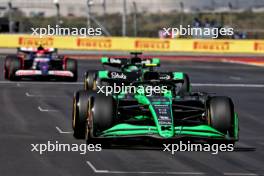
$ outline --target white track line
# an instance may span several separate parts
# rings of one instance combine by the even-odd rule
[[[86,161],[86,162],[95,173],[109,173],[109,171],[107,170],[97,170],[90,161]]]
[[[65,96],[59,96],[51,95],[47,95],[35,94],[31,94],[28,92],[27,92],[24,94],[28,97],[40,97],[53,98],[60,98]]]
[[[133,171],[114,171],[104,170],[100,170],[96,169],[94,165],[89,161],[86,161],[86,162],[89,166],[94,172],[94,173],[98,173],[113,174],[156,174],[160,175],[162,174],[179,175],[205,175],[205,173],[201,172],[162,172],[146,171],[138,171],[140,172],[135,171],[131,172]]]
[[[74,132],[67,131],[63,131],[57,126],[55,127],[60,134],[70,134]]]
[[[38,110],[42,112],[58,112],[58,110],[52,109],[45,109],[40,107],[42,106],[38,106]]]
[[[94,173],[114,174],[150,174],[165,175],[163,174],[172,175],[205,175],[208,173],[200,172],[165,172],[167,171],[163,172],[147,171],[118,171],[102,170],[96,169],[96,168],[90,161],[86,161],[86,162],[91,169],[92,169]],[[234,172],[224,172],[223,175],[232,176],[256,176],[258,175],[254,173],[250,173]]]
[[[24,94],[28,97],[36,97],[36,95],[31,94],[27,92]]]
[[[239,61],[231,60],[223,59],[222,62],[227,63],[240,64],[245,65],[249,65],[253,66],[262,67],[264,66],[262,63],[258,63],[257,61],[257,63],[251,62]]]
[[[227,83],[191,83],[192,86],[199,87],[233,87],[250,88],[264,88],[264,84],[249,84],[243,83],[239,84]],[[83,82],[21,82],[19,83],[23,84],[40,85],[83,85]],[[0,81],[0,84],[16,84],[16,82],[2,81]]]
[[[258,142],[258,144],[259,144],[263,146],[264,146],[264,142]]]
[[[241,80],[243,78],[235,76],[230,76],[229,78],[233,80]]]
[[[210,83],[191,83],[192,86],[201,87],[234,87],[249,88],[264,88],[264,84],[235,84],[229,83],[231,84],[218,83],[220,84],[216,83],[218,84]]]
[[[237,176],[256,176],[259,174],[249,173],[235,173],[232,172],[228,173],[223,173],[223,175]]]
[[[19,85],[24,84],[39,85],[46,85],[44,84],[49,85],[83,85],[83,82],[32,82],[34,81],[30,82],[26,82],[24,81],[18,82],[4,81],[0,81],[0,84],[21,84]]]

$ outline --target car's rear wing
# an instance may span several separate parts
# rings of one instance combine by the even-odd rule
[[[144,67],[159,67],[160,65],[160,59],[158,58],[148,58],[150,59],[143,58],[145,59],[137,58],[129,58],[131,59],[125,58],[113,58],[103,57],[101,58],[101,62],[103,65],[107,65],[109,66],[121,68],[122,66],[129,65],[136,65]]]
[[[144,67],[159,67],[160,65],[160,59],[158,58],[152,58],[150,59],[146,59],[142,61]]]
[[[120,66],[125,65],[129,63],[129,60],[126,58],[114,58],[102,57],[101,59],[101,63],[104,65],[106,65],[114,67],[122,67]]]
[[[17,50],[18,54],[19,52],[28,53],[35,53],[39,50],[37,48],[29,47],[19,47],[21,48],[17,48]],[[43,50],[46,52],[44,53],[57,53],[57,48],[47,48]]]

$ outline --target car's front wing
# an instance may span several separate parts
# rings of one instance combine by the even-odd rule
[[[157,127],[153,126],[143,126],[127,124],[118,124],[113,127],[102,132],[98,137],[101,138],[118,138],[127,137],[131,138],[141,136],[147,136],[155,138],[164,139],[169,139],[167,138],[161,137],[158,132],[158,131]],[[178,138],[203,138],[216,139],[225,140],[236,141],[237,139],[228,135],[222,133],[211,127],[207,125],[198,125],[196,126],[178,126],[174,127],[174,134],[173,139]]]
[[[49,70],[47,73],[43,74],[41,70],[18,70],[15,72],[15,76],[20,77],[39,77],[43,76],[44,78],[44,76],[49,77],[74,77],[74,75],[71,71],[63,70]]]

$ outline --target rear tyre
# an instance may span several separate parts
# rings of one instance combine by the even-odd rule
[[[65,68],[66,70],[71,72],[73,73],[73,77],[69,79],[69,81],[76,82],[78,78],[78,73],[77,60],[71,59],[66,59],[66,68]]]
[[[73,100],[73,104],[72,121],[72,125],[74,133],[73,136],[77,139],[85,139],[85,135],[87,122],[88,116],[88,103],[91,96],[95,94],[94,92],[86,91],[78,91],[75,95]]]
[[[94,71],[87,71],[85,75],[84,86],[85,86],[85,90],[96,90],[96,85],[97,71],[93,70]]]
[[[190,92],[191,90],[190,81],[189,76],[185,73],[183,73],[183,77],[184,83],[183,83],[181,88],[179,92],[180,95],[183,95]]]
[[[233,103],[231,99],[227,97],[213,97],[209,100],[208,107],[208,124],[217,130],[225,134],[229,134],[232,138],[234,136],[233,132],[234,126],[234,107]]]

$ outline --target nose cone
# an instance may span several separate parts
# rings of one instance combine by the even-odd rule
[[[40,65],[40,70],[41,70],[43,75],[47,75],[49,70],[49,65],[47,63],[43,63],[41,64]]]

